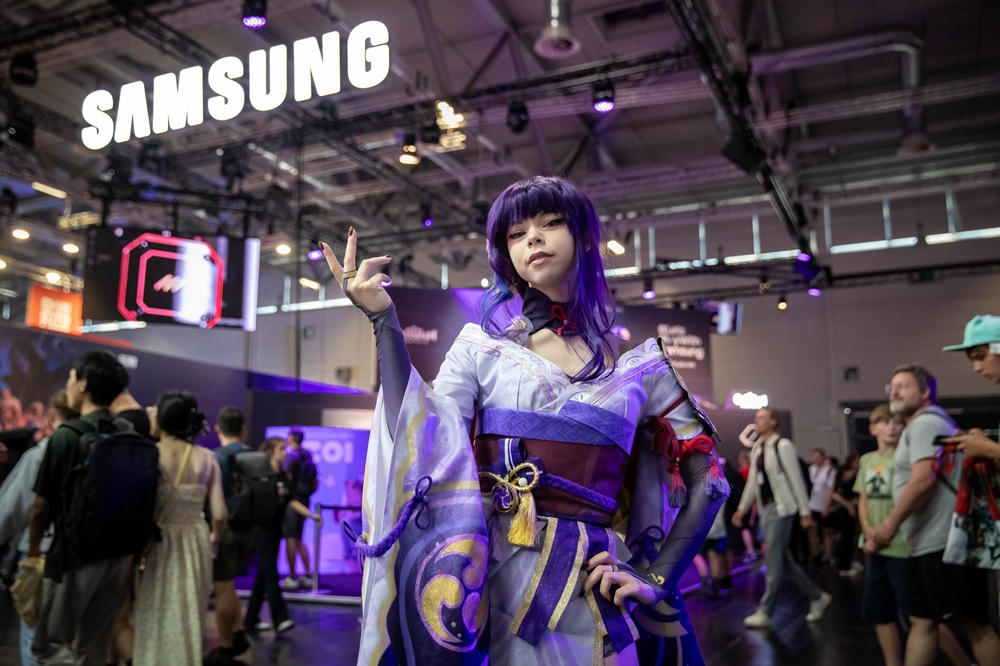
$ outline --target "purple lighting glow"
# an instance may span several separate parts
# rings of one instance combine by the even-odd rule
[[[603,113],[607,113],[611,112],[614,108],[614,102],[609,100],[601,100],[594,103],[594,108],[596,112]]]
[[[656,294],[655,290],[650,289],[645,291],[644,291],[642,295],[643,299],[647,300],[651,300],[655,298]]]
[[[807,262],[811,261],[812,257],[809,253],[804,252],[800,252],[797,256],[797,260],[801,262]]]
[[[323,254],[322,250],[318,249],[313,249],[308,252],[307,256],[310,261],[318,261],[323,258]]]
[[[813,287],[808,289],[808,294],[811,296],[817,297],[821,295],[822,293],[821,289]]]
[[[259,29],[265,27],[267,22],[266,17],[262,16],[245,16],[242,20],[245,27],[252,29]]]

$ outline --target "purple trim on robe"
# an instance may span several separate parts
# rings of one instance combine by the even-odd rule
[[[593,445],[616,445],[629,452],[634,438],[635,426],[624,417],[592,405],[576,401],[568,401],[558,413],[540,412],[531,412],[509,409],[486,409],[479,412],[477,421],[479,433]]]
[[[594,597],[610,641],[616,652],[621,653],[635,642],[627,616],[621,609],[612,602],[606,600],[595,588]],[[609,549],[609,539],[607,529],[592,524],[584,524],[590,543],[587,555],[588,560],[598,554]]]
[[[547,628],[548,623],[560,599],[566,584],[575,568],[575,559],[580,539],[580,534],[577,521],[559,520],[556,528],[556,532],[548,561],[542,573],[541,580],[527,612],[516,634],[531,645],[536,645]]]

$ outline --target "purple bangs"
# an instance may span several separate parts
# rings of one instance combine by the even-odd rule
[[[509,304],[515,293],[522,295],[528,284],[517,274],[510,258],[507,246],[507,232],[512,225],[529,218],[548,213],[560,213],[565,216],[575,245],[575,270],[578,282],[567,308],[594,357],[572,380],[577,381],[594,379],[608,371],[609,359],[613,358],[611,347],[605,338],[614,322],[615,305],[605,277],[601,248],[602,227],[592,201],[575,186],[561,178],[537,176],[511,184],[498,197],[490,209],[487,221],[487,246],[489,263],[494,272],[494,285],[483,297],[480,303],[482,328],[492,337],[505,337],[496,315],[500,305]]]

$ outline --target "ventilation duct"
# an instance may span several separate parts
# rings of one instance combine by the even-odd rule
[[[901,30],[893,30],[876,34],[854,37],[776,52],[751,54],[751,63],[753,74],[760,75],[849,60],[877,54],[895,52],[902,55],[902,88],[907,91],[916,91],[922,84],[922,62],[923,40],[912,32]],[[933,152],[936,147],[929,139],[926,133],[923,108],[916,104],[908,104],[902,112],[903,138],[897,153],[900,157],[914,157]]]
[[[534,44],[534,50],[540,56],[554,60],[569,58],[580,51],[581,45],[579,41],[573,34],[571,28],[570,0],[543,0],[545,7],[545,25],[539,37]]]

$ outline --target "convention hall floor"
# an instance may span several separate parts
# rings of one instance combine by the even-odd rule
[[[742,625],[742,618],[752,612],[763,589],[763,576],[756,566],[735,578],[735,590],[731,597],[715,600],[689,595],[687,599],[706,662],[709,666],[724,665],[882,666],[881,655],[872,629],[860,620],[860,579],[841,578],[828,572],[814,572],[835,599],[823,620],[811,625],[804,620],[806,602],[788,581],[781,591],[775,615],[775,629],[770,632],[748,631]],[[243,663],[256,665],[353,664],[358,650],[360,608],[355,606],[340,607],[298,603],[292,605],[292,616],[298,626],[278,639],[272,632],[262,632],[249,652],[239,658]],[[9,594],[5,591],[0,598],[0,666],[19,665],[17,625]],[[214,627],[210,626],[206,641],[211,641]]]

